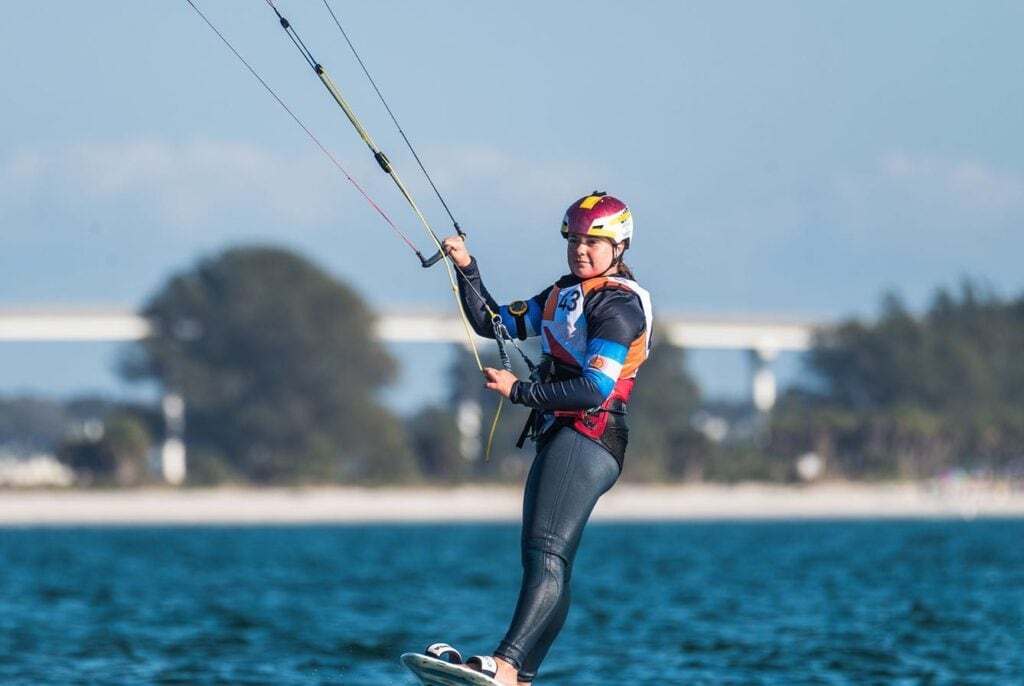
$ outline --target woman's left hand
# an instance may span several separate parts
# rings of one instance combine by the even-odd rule
[[[511,390],[514,383],[518,380],[515,375],[503,369],[498,369],[486,367],[482,370],[486,378],[485,388],[496,392],[506,398],[510,396]]]
[[[446,237],[442,244],[444,250],[456,265],[461,268],[466,268],[471,264],[472,258],[461,235]]]

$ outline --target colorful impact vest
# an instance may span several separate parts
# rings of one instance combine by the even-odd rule
[[[577,431],[605,445],[621,463],[625,445],[606,439],[610,414],[624,414],[638,368],[646,360],[649,353],[653,320],[649,293],[634,281],[620,276],[594,277],[571,285],[553,285],[547,296],[539,323],[543,354],[548,367],[543,381],[561,380],[581,376],[587,377],[599,390],[605,399],[599,406],[583,410],[545,412],[533,418],[535,422],[531,428],[534,435],[542,435],[556,423],[570,425]],[[605,289],[621,289],[638,295],[645,318],[644,329],[629,345],[589,335],[584,305],[589,295]]]

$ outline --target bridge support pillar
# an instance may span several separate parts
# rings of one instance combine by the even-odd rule
[[[751,383],[752,400],[755,407],[760,414],[765,415],[771,411],[775,404],[777,397],[777,385],[774,373],[770,366],[772,361],[777,357],[778,351],[774,349],[760,348],[749,351],[752,372]]]
[[[456,414],[456,422],[460,435],[459,450],[461,457],[467,461],[475,461],[480,457],[482,440],[481,436],[482,422],[482,409],[478,400],[467,398],[458,403]]]
[[[185,405],[183,397],[177,393],[170,391],[165,393],[162,399],[162,408],[165,426],[165,438],[160,453],[160,462],[161,474],[166,482],[176,486],[182,484],[186,477],[186,452],[184,440],[184,417]]]

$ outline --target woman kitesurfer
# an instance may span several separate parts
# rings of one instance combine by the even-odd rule
[[[502,369],[485,368],[486,388],[532,410],[519,445],[530,436],[537,448],[525,487],[522,538],[523,578],[519,598],[508,632],[490,657],[471,658],[467,663],[507,686],[531,684],[540,665],[564,623],[570,603],[569,579],[582,532],[599,497],[611,488],[620,474],[627,441],[626,406],[637,370],[649,354],[652,314],[649,294],[638,285],[622,258],[632,239],[633,223],[629,208],[619,199],[597,191],[574,202],[566,212],[560,232],[566,240],[569,272],[538,295],[499,307],[482,284],[476,259],[470,255],[461,236],[444,239],[445,251],[460,268],[460,295],[468,318],[479,335],[495,337],[489,312],[499,313],[510,334],[520,339],[542,335],[543,358],[533,379],[527,382]]]

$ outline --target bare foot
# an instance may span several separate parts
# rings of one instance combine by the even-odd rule
[[[497,675],[493,678],[504,686],[525,686],[517,680],[518,673],[518,669],[508,662],[499,657],[494,657],[498,667]]]

